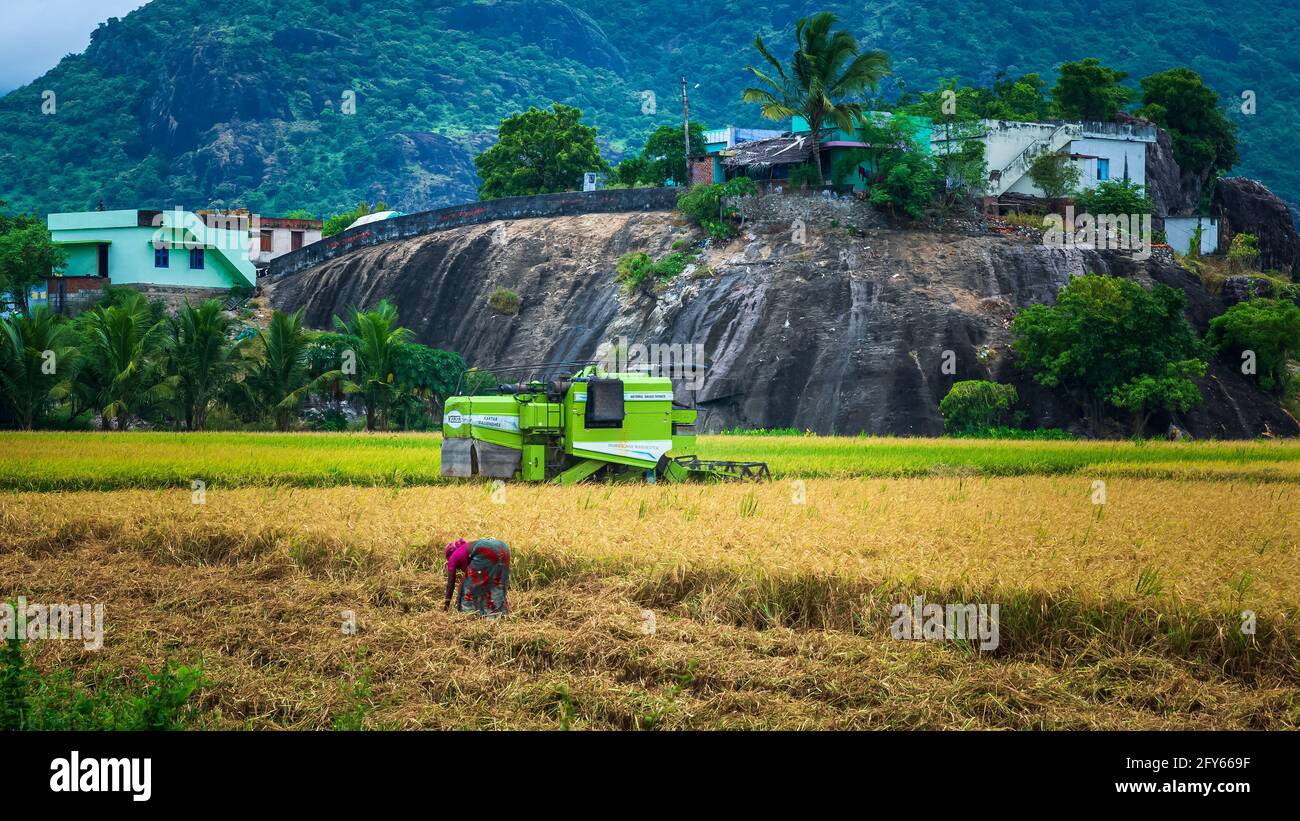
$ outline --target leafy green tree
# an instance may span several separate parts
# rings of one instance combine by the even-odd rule
[[[1183,412],[1200,403],[1202,397],[1198,388],[1190,379],[1205,376],[1206,362],[1194,358],[1167,364],[1164,374],[1145,374],[1138,376],[1115,388],[1107,400],[1113,405],[1129,411],[1133,418],[1133,436],[1141,436],[1152,414],[1158,411],[1174,411]]]
[[[1154,206],[1145,194],[1143,186],[1126,179],[1111,179],[1100,182],[1092,188],[1079,193],[1075,199],[1080,211],[1096,215],[1147,214],[1152,213]]]
[[[428,422],[440,417],[445,399],[452,395],[466,366],[460,354],[409,342],[398,347],[396,358],[396,385],[398,389],[397,411],[404,429],[414,428],[413,418]]]
[[[334,402],[335,410],[340,410],[338,404],[354,386],[349,377],[354,375],[355,342],[345,334],[323,331],[309,332],[306,355],[308,372],[313,380],[318,380],[318,384],[310,390],[314,393],[319,393]],[[342,369],[346,364],[353,374],[342,374]],[[339,374],[331,379],[330,374]]]
[[[1043,152],[1031,162],[1028,173],[1032,181],[1041,189],[1048,198],[1057,199],[1068,195],[1077,189],[1082,174],[1078,166],[1070,159],[1069,155],[1055,152]]]
[[[1073,278],[1058,294],[1056,305],[1035,304],[1020,312],[1012,323],[1013,347],[1018,355],[1017,365],[1032,370],[1037,383],[1064,390],[1079,403],[1097,434],[1107,403],[1139,413],[1158,400],[1182,406],[1194,388],[1178,382],[1204,368],[1203,347],[1183,315],[1184,293],[1157,283],[1150,292],[1134,282],[1114,277],[1089,275]],[[1172,380],[1152,388],[1138,382],[1145,378]]]
[[[1219,95],[1203,81],[1199,74],[1188,68],[1176,68],[1146,76],[1140,81],[1143,105],[1139,113],[1169,131],[1173,145],[1174,156],[1180,167],[1205,179],[1230,170],[1239,159],[1235,124],[1227,118],[1219,103]]]
[[[936,151],[933,157],[937,178],[936,183],[941,192],[939,203],[943,214],[948,214],[956,207],[986,193],[989,185],[985,148],[981,139],[971,139],[978,127],[976,123],[968,122],[944,123],[943,127],[950,138],[943,150]]]
[[[845,152],[837,158],[833,170],[838,179],[852,174],[855,169],[868,169],[868,199],[878,207],[896,214],[900,211],[916,217],[937,191],[944,187],[939,168],[941,163],[951,170],[952,193],[977,189],[984,174],[983,147],[978,142],[964,143],[956,142],[932,161],[916,142],[912,115],[896,114],[890,116],[865,116],[857,132],[858,139],[869,147]],[[973,178],[968,184],[965,174]]]
[[[944,419],[945,431],[956,434],[970,434],[1005,424],[1009,413],[1019,399],[1014,386],[983,380],[956,381],[945,397],[940,401],[939,410]]]
[[[412,338],[412,331],[399,325],[395,307],[386,300],[381,300],[372,311],[354,310],[345,320],[335,316],[335,324],[340,333],[349,338],[356,373],[349,373],[351,368],[344,366],[342,370],[346,392],[359,394],[365,407],[367,430],[387,430],[391,406],[399,394],[399,388],[395,383],[399,349]]]
[[[89,406],[100,413],[103,427],[109,430],[114,422],[118,430],[125,430],[134,419],[141,417],[175,395],[180,377],[165,374],[162,366],[164,337],[167,331],[167,321],[160,319],[142,294],[132,292],[121,297],[119,303],[106,307],[100,306],[81,315],[81,362],[76,374],[74,389],[90,390]]]
[[[572,191],[580,187],[584,173],[609,171],[609,165],[600,155],[596,142],[596,128],[581,124],[582,110],[557,103],[548,112],[535,107],[502,120],[498,130],[498,142],[475,158],[474,162],[482,182],[478,190],[481,199]]]
[[[1028,73],[1016,78],[1007,77],[1004,73],[999,73],[993,87],[993,98],[981,115],[987,118],[1034,122],[1041,122],[1050,116],[1050,103],[1047,97],[1047,82],[1038,73]]]
[[[209,408],[235,376],[238,368],[238,346],[229,340],[233,320],[225,313],[219,300],[210,299],[195,307],[187,301],[168,323],[170,332],[165,341],[170,359],[171,372],[177,377],[175,399],[179,410],[178,419],[189,430],[205,430]]]
[[[689,185],[690,179],[685,158],[685,143],[684,132],[681,127],[664,125],[656,129],[647,140],[641,154],[646,169],[641,179],[655,186],[663,186],[669,179],[680,185]],[[694,121],[690,126],[691,152],[703,152],[705,146],[703,125]]]
[[[61,380],[66,380],[74,354],[75,337],[70,324],[43,306],[38,306],[28,313],[0,319],[0,389],[0,400],[12,408],[20,428],[29,430],[51,401],[51,393]]]
[[[1290,386],[1293,379],[1287,362],[1300,356],[1300,309],[1292,301],[1257,298],[1233,306],[1223,314],[1211,320],[1206,341],[1219,353],[1231,352],[1252,354],[1260,386],[1266,390],[1283,394]]]
[[[991,110],[1005,111],[988,89],[977,89],[962,85],[954,78],[943,79],[935,91],[923,93],[914,101],[900,107],[893,118],[883,124],[869,121],[861,132],[860,140],[874,146],[879,142],[892,146],[905,145],[916,151],[911,134],[903,134],[903,141],[887,132],[897,128],[905,117],[925,117],[931,121],[935,140],[932,152],[937,177],[936,185],[941,213],[947,215],[959,206],[985,193],[988,187],[988,171],[983,138],[985,131],[980,118],[1005,115],[1005,113],[993,114]],[[878,133],[882,125],[886,128],[886,133]]]
[[[333,360],[334,368],[324,368],[317,377],[312,377],[308,355],[313,339],[303,325],[303,308],[289,314],[274,310],[266,330],[259,330],[251,347],[252,361],[241,383],[234,387],[234,403],[249,417],[270,415],[278,432],[290,430],[293,414],[313,391],[321,390],[343,378],[338,357]]]
[[[899,101],[897,111],[930,118],[936,125],[936,131],[941,123],[985,119],[998,119],[1036,122],[1048,118],[1050,105],[1046,97],[1046,83],[1039,74],[1026,74],[1013,79],[1000,72],[991,88],[979,88],[963,84],[956,77],[942,78],[935,90],[914,94],[904,94]]]
[[[934,197],[940,182],[933,160],[928,156],[918,151],[904,151],[882,157],[878,181],[872,185],[868,198],[873,205],[895,216],[904,213],[914,219],[920,218],[926,205],[930,203]]]
[[[863,104],[849,99],[869,89],[874,91],[881,80],[891,72],[888,54],[879,50],[861,52],[856,39],[848,30],[830,31],[839,18],[829,11],[797,20],[795,33],[796,49],[787,68],[768,49],[760,36],[755,39],[755,48],[771,67],[772,75],[752,66],[746,68],[763,86],[743,89],[743,102],[760,104],[763,117],[773,120],[784,120],[797,116],[804,117],[810,129],[811,159],[817,169],[818,185],[822,183],[820,156],[820,132],[824,125],[833,124],[847,131],[852,131],[862,119]]]
[[[903,95],[895,109],[899,113],[928,118],[935,123],[938,131],[941,123],[978,120],[987,116],[988,110],[993,101],[993,96],[989,89],[973,87],[962,83],[955,77],[941,78],[935,89],[917,94],[911,93]]]
[[[636,187],[641,184],[648,183],[652,175],[650,164],[644,157],[638,155],[628,157],[621,161],[615,168],[613,172],[615,181],[619,184],[628,187]]]
[[[0,292],[9,292],[25,312],[28,306],[27,295],[32,286],[44,283],[51,274],[66,264],[66,253],[52,242],[51,235],[43,221],[35,217],[21,216],[9,219],[0,234]]]
[[[1051,92],[1055,111],[1062,118],[1072,120],[1099,121],[1109,121],[1135,98],[1135,91],[1120,84],[1129,75],[1125,72],[1106,67],[1096,58],[1089,57],[1077,62],[1067,62],[1060,65],[1058,79]]]

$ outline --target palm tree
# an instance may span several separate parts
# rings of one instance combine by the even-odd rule
[[[236,357],[238,346],[230,342],[229,337],[233,321],[223,310],[220,300],[210,299],[195,308],[187,301],[169,323],[170,335],[167,341],[173,371],[177,378],[176,398],[180,409],[178,416],[190,431],[205,429],[209,407],[234,376],[238,365]]]
[[[411,330],[399,326],[395,306],[383,299],[372,311],[365,312],[354,309],[347,321],[335,317],[336,327],[356,345],[350,350],[352,362],[356,368],[342,367],[340,371],[350,377],[351,389],[347,392],[359,392],[365,404],[367,430],[387,429],[389,409],[399,392],[394,382],[399,348],[413,337]]]
[[[27,314],[0,320],[0,395],[13,407],[20,428],[30,430],[36,417],[56,395],[53,390],[68,376],[75,353],[75,337],[69,324],[43,306],[37,306]]]
[[[131,421],[159,403],[172,398],[180,380],[177,375],[166,376],[158,365],[167,321],[157,318],[142,294],[133,292],[122,296],[118,304],[97,307],[85,315],[83,337],[85,362],[82,371],[87,377],[85,384],[92,387],[91,407],[99,409],[105,430],[114,422],[119,430],[125,430]]]
[[[824,122],[828,121],[845,130],[853,130],[862,119],[863,107],[861,103],[844,100],[868,89],[875,90],[880,80],[891,72],[888,54],[879,50],[860,52],[856,38],[847,31],[829,31],[838,19],[832,12],[821,12],[812,17],[798,19],[796,26],[796,49],[788,69],[769,52],[761,37],[756,37],[755,47],[775,72],[775,78],[752,66],[746,67],[765,87],[750,87],[742,91],[742,101],[760,104],[763,117],[774,120],[783,120],[799,115],[806,120],[810,129],[811,153],[819,186],[823,181],[820,160],[820,132]]]
[[[303,325],[303,308],[291,314],[274,311],[266,330],[257,332],[258,356],[254,365],[246,374],[242,384],[248,405],[271,414],[277,430],[286,432],[289,428],[293,412],[309,394],[343,378],[342,370],[335,369],[322,374],[315,379],[311,379],[308,355],[312,338]]]

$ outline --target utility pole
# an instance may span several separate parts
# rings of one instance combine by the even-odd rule
[[[684,137],[685,179],[682,184],[689,188],[691,175],[690,166],[690,155],[691,149],[690,145],[689,114],[686,79],[684,75],[681,78],[681,88],[683,119]]]

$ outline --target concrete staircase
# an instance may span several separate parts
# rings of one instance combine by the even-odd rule
[[[1043,153],[1059,151],[1067,146],[1074,140],[1082,137],[1082,125],[1078,123],[1063,123],[1055,128],[1047,137],[1036,139],[1028,145],[1000,171],[996,178],[991,180],[989,194],[994,197],[1001,196],[1024,177],[1033,161]]]

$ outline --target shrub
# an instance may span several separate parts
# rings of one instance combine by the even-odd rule
[[[1227,351],[1252,352],[1260,386],[1266,390],[1284,393],[1293,378],[1288,369],[1288,360],[1300,354],[1300,308],[1290,301],[1257,298],[1236,305],[1210,322],[1207,341],[1219,354]]]
[[[1040,154],[1031,162],[1028,173],[1032,181],[1041,189],[1048,198],[1056,199],[1067,196],[1077,188],[1081,178],[1081,170],[1070,158],[1068,154],[1062,154],[1054,152],[1045,152]]]
[[[1040,214],[1013,212],[1003,218],[1008,224],[1016,226],[1038,230],[1044,230],[1045,224],[1044,216]]]
[[[616,271],[618,280],[627,286],[629,290],[635,288],[648,277],[654,266],[654,260],[645,252],[630,252],[621,256],[617,264]]]
[[[1100,182],[1092,189],[1081,192],[1076,198],[1076,206],[1080,211],[1096,215],[1108,214],[1112,215],[1151,214],[1154,206],[1144,192],[1144,187],[1126,179],[1111,179]]]
[[[789,174],[789,184],[792,189],[812,188],[819,187],[819,175],[817,167],[810,162],[791,167]]]
[[[1238,233],[1233,236],[1227,255],[1230,270],[1236,273],[1257,268],[1260,254],[1257,236],[1246,233]]]
[[[630,252],[621,257],[616,268],[617,278],[631,291],[649,280],[669,281],[680,275],[694,259],[694,255],[680,252],[673,252],[656,261],[644,252]]]
[[[873,206],[886,211],[892,216],[898,216],[901,212],[914,219],[920,218],[926,205],[934,198],[940,180],[933,160],[928,156],[917,151],[905,151],[881,160],[881,179],[871,187],[869,199]]]
[[[490,306],[496,311],[505,315],[515,315],[519,312],[520,299],[514,291],[502,287],[493,291],[488,300]]]
[[[1004,424],[1011,409],[1019,399],[1014,386],[982,380],[968,380],[956,382],[938,406],[944,418],[945,430],[951,433],[967,433]]]
[[[190,699],[204,684],[201,665],[182,666],[168,660],[156,674],[145,670],[143,681],[123,683],[120,679],[103,677],[90,688],[74,681],[69,670],[43,676],[25,661],[22,639],[5,640],[0,647],[0,730],[178,730],[192,724],[196,717]]]
[[[308,429],[315,431],[338,432],[347,431],[348,421],[346,415],[336,408],[327,408],[322,410],[311,410],[304,414],[304,420]]]
[[[733,232],[730,221],[735,215],[734,209],[724,205],[726,199],[757,194],[757,187],[753,180],[747,177],[738,177],[723,183],[696,185],[683,192],[677,199],[677,209],[715,238],[722,239],[729,238]]]

